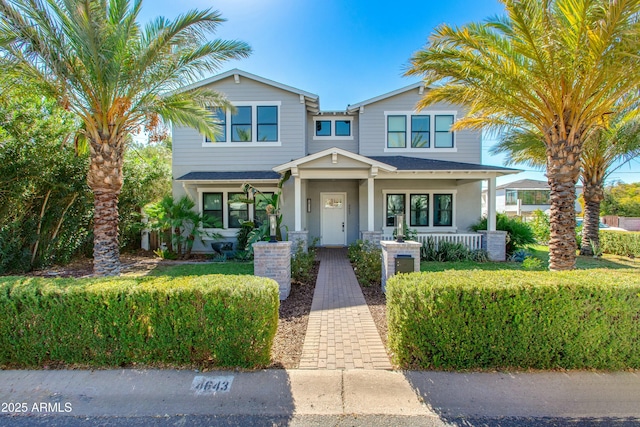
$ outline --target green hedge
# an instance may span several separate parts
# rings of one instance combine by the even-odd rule
[[[38,367],[47,364],[75,364],[104,367],[134,364],[161,365],[203,365],[225,367],[253,367],[267,365],[270,361],[270,353],[278,322],[279,296],[277,283],[273,280],[248,276],[210,275],[175,278],[162,277],[150,279],[56,279],[0,277],[0,367]]]
[[[394,276],[387,284],[387,305],[389,328],[389,344],[397,364],[406,368],[433,369],[551,369],[555,368],[578,369],[613,369],[640,368],[640,276],[634,271],[583,270],[570,272],[452,271]]]
[[[600,248],[603,253],[618,255],[623,256],[628,256],[632,255],[636,257],[640,257],[640,232],[630,232],[606,230],[600,230],[599,236],[600,244]]]

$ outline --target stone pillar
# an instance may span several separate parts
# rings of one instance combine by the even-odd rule
[[[291,252],[293,256],[297,248],[299,242],[302,242],[302,245],[304,252],[308,252],[308,233],[307,229],[302,231],[288,231],[288,239],[291,243],[292,241]]]
[[[361,240],[366,241],[368,241],[374,244],[375,246],[380,247],[380,243],[382,236],[382,232],[380,231],[361,231]]]
[[[413,257],[414,261],[414,271],[420,271],[420,251],[421,245],[419,242],[411,241],[406,241],[401,243],[394,241],[381,241],[380,244],[382,248],[382,291],[386,293],[386,286],[387,280],[395,274],[395,260],[398,255],[408,255]]]
[[[506,261],[506,245],[507,231],[493,231],[479,230],[478,233],[482,235],[482,249],[487,252],[489,260],[494,261]]]
[[[280,300],[285,300],[289,295],[291,287],[291,249],[292,241],[276,242],[266,242],[262,241],[253,244],[254,254],[254,275],[274,279],[279,285],[279,295]]]

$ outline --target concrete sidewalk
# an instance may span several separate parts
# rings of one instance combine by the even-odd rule
[[[66,417],[89,419],[96,417],[156,417],[197,416],[275,418],[273,425],[304,425],[318,419],[318,425],[343,425],[338,423],[344,417],[369,424],[378,416],[383,425],[493,425],[486,420],[523,419],[606,419],[640,424],[640,374],[635,372],[613,373],[572,372],[566,373],[488,373],[396,372],[380,370],[267,370],[251,372],[217,371],[202,373],[191,371],[161,370],[114,370],[96,371],[70,370],[66,371],[0,371],[0,425],[9,425],[10,419],[18,424],[25,416],[34,421],[43,416],[61,421]],[[323,416],[338,421],[331,423],[322,422]],[[478,424],[471,423],[474,419],[483,421]]]

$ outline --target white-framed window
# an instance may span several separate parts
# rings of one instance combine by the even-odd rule
[[[270,102],[234,102],[235,112],[227,111],[216,107],[210,109],[220,127],[220,134],[214,142],[204,136],[203,147],[214,147],[219,148],[238,147],[277,146],[281,146],[280,131],[280,119],[281,101],[274,101]]]
[[[447,152],[456,151],[455,140],[455,134],[451,129],[456,119],[457,111],[426,111],[422,112],[410,111],[386,111],[385,116],[385,152],[406,152],[411,151],[415,152],[434,151]]]
[[[267,218],[266,211],[266,207],[269,202],[269,198],[276,192],[276,188],[267,187],[260,190],[262,194],[258,193],[254,195],[242,193],[238,187],[233,188],[197,187],[198,199],[198,210],[209,219],[209,224],[215,224],[215,226],[206,228],[212,230],[237,230],[244,221],[253,221],[256,227],[260,226]],[[246,203],[247,198],[254,203]]]
[[[349,116],[318,116],[313,118],[313,140],[353,140],[353,118]]]
[[[411,228],[420,231],[456,231],[455,206],[456,190],[449,189],[441,190],[423,190],[417,189],[413,190],[383,190],[384,220],[383,228],[388,232],[395,226],[395,215],[404,214],[407,225]]]

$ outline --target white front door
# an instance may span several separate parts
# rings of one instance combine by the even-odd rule
[[[346,193],[321,193],[321,239],[322,246],[346,246],[346,225],[347,216]]]

